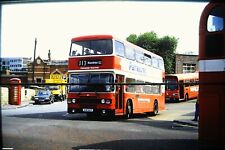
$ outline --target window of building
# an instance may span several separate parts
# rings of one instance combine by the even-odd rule
[[[42,78],[36,78],[36,83],[42,83]]]
[[[192,73],[196,71],[196,64],[192,64],[184,63],[183,66],[183,73]]]

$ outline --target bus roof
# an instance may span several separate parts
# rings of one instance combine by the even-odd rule
[[[71,41],[73,42],[78,41],[82,41],[91,40],[95,39],[93,40],[107,39],[111,39],[114,37],[111,35],[88,35],[86,36],[81,36],[73,38],[72,39]]]
[[[197,72],[193,73],[189,73],[177,74],[167,74],[166,77],[177,77],[178,80],[191,79],[198,79],[199,77],[198,78],[199,73]]]

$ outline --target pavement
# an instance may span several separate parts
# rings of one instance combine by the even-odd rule
[[[198,121],[192,121],[192,119],[184,119],[180,118],[180,119],[173,120],[173,123],[176,124],[187,126],[198,127]]]
[[[190,112],[189,115],[183,114],[180,115],[173,119],[173,123],[176,125],[177,124],[181,125],[186,126],[198,127],[198,121],[194,121],[193,118],[194,120],[194,112]]]
[[[32,101],[22,101],[20,105],[10,105],[12,104],[1,105],[1,109],[3,110],[12,109],[16,109],[28,106],[29,105],[35,103]]]

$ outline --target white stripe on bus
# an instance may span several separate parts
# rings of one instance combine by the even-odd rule
[[[224,72],[225,70],[225,59],[215,59],[213,60],[200,60],[199,63],[199,72]]]

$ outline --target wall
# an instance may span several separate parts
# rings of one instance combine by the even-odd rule
[[[4,87],[0,87],[0,92],[1,90],[0,94],[1,98],[0,96],[1,100],[1,105],[7,105],[8,103],[9,96],[8,92],[9,94],[8,90],[9,92],[8,88]]]
[[[33,89],[27,89],[23,87],[21,90],[21,101],[24,102],[30,101],[33,95],[34,97],[35,94],[35,90]]]
[[[183,73],[183,64],[195,64],[196,66],[196,71],[198,71],[198,55],[192,55],[180,54],[176,54],[176,64],[175,73]]]

